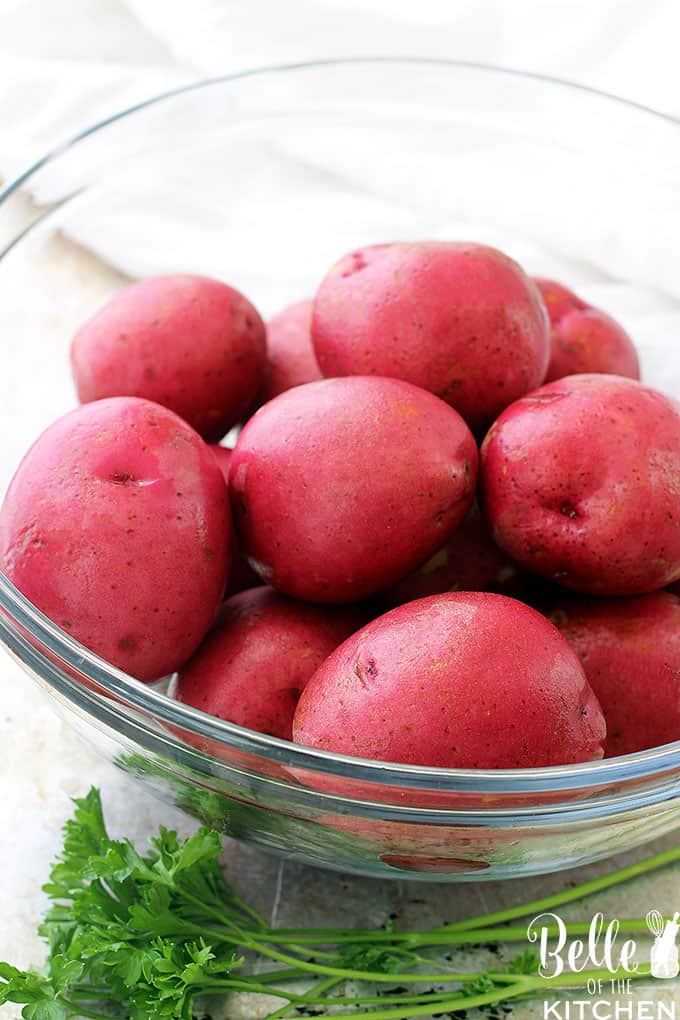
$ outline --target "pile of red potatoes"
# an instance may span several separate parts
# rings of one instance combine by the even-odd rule
[[[630,753],[680,738],[680,403],[641,382],[635,345],[619,323],[557,282],[530,278],[516,262],[494,248],[472,243],[421,242],[377,245],[352,252],[331,268],[312,299],[293,304],[265,324],[249,299],[220,281],[187,274],[148,279],[125,288],[79,329],[72,343],[72,369],[81,406],[49,427],[28,451],[7,491],[0,517],[0,565],[15,585],[54,622],[91,650],[145,683],[176,673],[175,697],[225,720],[330,752],[419,765],[480,768],[549,766]],[[242,425],[233,449],[217,444],[233,427]]]

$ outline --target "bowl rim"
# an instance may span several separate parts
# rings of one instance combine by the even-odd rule
[[[476,71],[542,83],[611,102],[674,125],[680,125],[680,117],[657,109],[639,101],[623,97],[611,92],[570,79],[541,72],[509,67],[488,62],[438,57],[392,56],[376,56],[344,57],[287,62],[248,68],[222,75],[208,76],[167,89],[125,107],[92,123],[46,151],[0,189],[0,205],[34,174],[53,160],[64,154],[72,147],[110,125],[135,113],[162,102],[184,94],[217,85],[272,74],[336,67],[367,65],[416,65]],[[7,253],[0,250],[0,257]],[[22,231],[15,240],[21,239]]]
[[[0,570],[0,612],[73,670],[84,674],[106,692],[105,700],[112,698],[161,721],[237,750],[295,769],[328,774],[344,779],[384,786],[435,789],[443,793],[470,790],[480,793],[524,794],[560,790],[585,790],[669,772],[680,767],[680,741],[632,754],[579,764],[521,769],[466,769],[400,764],[326,752],[253,731],[212,716],[171,698],[152,685],[145,685],[99,657],[52,622],[20,592]],[[607,91],[556,76],[477,61],[406,56],[367,56],[291,62],[245,69],[229,74],[206,77],[157,93],[97,121],[47,151],[0,189],[0,206],[41,169],[95,133],[135,113],[190,92],[266,75],[360,66],[427,66],[512,77],[604,100],[678,127],[680,118]],[[0,251],[1,260],[43,217],[40,213]]]

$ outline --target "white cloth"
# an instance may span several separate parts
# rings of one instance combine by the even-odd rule
[[[598,4],[585,0],[429,0],[295,0],[129,0],[69,0],[68,4],[47,0],[0,0],[0,174],[15,170],[18,162],[40,153],[101,116],[181,80],[273,63],[338,56],[379,55],[450,57],[490,62],[574,79],[680,115],[680,73],[677,57],[677,40],[680,36],[680,6],[673,0],[605,0]]]
[[[276,275],[262,265],[261,250],[251,236],[249,215],[240,216],[238,202],[225,202],[221,174],[202,171],[200,190],[179,186],[194,173],[189,152],[184,170],[173,153],[173,174],[146,187],[120,171],[120,202],[84,203],[80,213],[71,211],[64,232],[118,270],[134,276],[185,269],[216,275],[245,290],[265,315],[306,294],[336,257],[359,243],[427,235],[488,240],[516,255],[534,273],[559,277],[621,319],[641,348],[647,379],[680,393],[680,365],[669,366],[663,353],[680,330],[680,274],[669,255],[680,236],[680,175],[671,171],[662,190],[656,182],[646,201],[633,206],[613,167],[599,166],[595,137],[593,167],[587,187],[607,216],[579,221],[563,214],[557,196],[573,184],[571,167],[552,164],[528,183],[511,147],[499,153],[509,185],[503,195],[492,185],[483,193],[485,208],[462,223],[426,206],[431,188],[419,186],[422,154],[392,170],[386,163],[362,159],[354,145],[316,131],[313,138],[286,128],[278,137],[256,138],[238,157],[252,162],[261,215],[271,224],[271,244],[279,247]],[[72,0],[66,5],[44,0],[0,0],[0,175],[9,178],[35,158],[98,119],[148,96],[197,78],[255,66],[334,56],[384,55],[447,56],[500,64],[571,78],[680,115],[680,67],[674,54],[680,30],[680,6],[673,0],[650,0],[646,4],[609,0],[594,6],[590,0],[424,0],[416,6],[403,0],[163,0]],[[87,157],[79,150],[29,187],[38,202],[52,202],[88,173]],[[529,188],[532,203],[542,209],[542,231],[527,235],[513,209],[522,209]],[[446,178],[446,153],[434,151],[429,162],[434,183]],[[472,141],[468,174],[478,186],[480,168]],[[287,177],[287,202],[277,201],[276,175]],[[315,272],[297,272],[297,252],[304,251]],[[308,199],[311,182],[318,192],[319,216]],[[484,223],[495,216],[496,232],[486,237]],[[456,174],[465,174],[466,166],[457,156]]]
[[[680,29],[680,6],[673,0],[649,0],[645,4],[608,0],[594,6],[590,0],[425,0],[417,5],[401,0],[193,0],[75,0],[59,5],[47,0],[0,0],[0,177],[8,179],[46,151],[97,120],[147,96],[198,77],[276,63],[335,56],[380,55],[448,56],[495,63],[571,78],[680,115],[680,70],[675,51]],[[563,233],[564,247],[575,254],[578,245],[598,262],[598,244],[606,243],[609,271],[680,295],[680,277],[666,259],[650,266],[648,252],[636,243],[642,231],[650,229],[648,222],[626,222],[625,234],[615,239],[570,236],[575,224],[562,218],[546,189],[546,234]],[[169,196],[160,189],[157,196],[144,195],[137,228],[145,240],[146,261],[132,260],[128,234],[115,235],[114,220],[92,222],[79,238],[124,271],[136,274],[163,269],[164,236],[161,230],[156,253],[148,227],[161,203],[166,217]],[[308,174],[336,168],[353,154],[334,151],[316,137],[312,148],[301,139],[292,139],[278,158],[286,161],[286,172],[298,172],[301,193]],[[413,181],[402,168],[399,181],[389,181],[381,165],[380,194],[404,210],[401,219],[390,209],[390,224],[404,222],[403,236],[419,232],[415,222],[410,230]],[[187,253],[193,255],[197,269],[216,269],[209,250],[192,241],[192,224],[186,219]],[[218,200],[219,181],[202,182],[201,209],[176,210],[178,215],[199,217]],[[381,238],[382,210],[374,203],[366,211],[367,232],[361,241]],[[351,166],[356,188],[375,187],[375,167]],[[613,208],[626,200],[615,193],[616,176],[602,182],[603,194]],[[337,195],[337,223],[346,222],[343,206],[357,197],[349,190]],[[667,216],[667,202],[652,230],[680,230]],[[58,196],[59,184],[53,188],[35,196],[44,201]],[[129,223],[121,223],[120,231],[134,229]],[[266,212],[274,216],[274,199]],[[331,257],[344,249],[339,242]]]

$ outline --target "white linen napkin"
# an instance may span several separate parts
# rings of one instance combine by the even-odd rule
[[[680,175],[670,167],[664,182],[654,181],[643,201],[632,202],[614,167],[606,163],[608,135],[618,130],[616,124],[602,123],[601,137],[593,137],[593,165],[582,187],[599,207],[599,217],[565,218],[555,197],[575,183],[572,164],[546,161],[532,181],[524,180],[515,138],[490,155],[489,181],[497,182],[496,167],[502,161],[508,186],[503,194],[490,185],[484,193],[484,208],[472,204],[463,222],[429,200],[450,171],[446,146],[431,149],[429,181],[422,182],[423,152],[392,167],[366,158],[364,150],[337,135],[290,129],[260,137],[237,153],[249,173],[249,202],[256,192],[261,216],[269,224],[277,275],[264,268],[248,216],[224,192],[220,173],[201,170],[201,189],[191,188],[192,164],[173,153],[172,173],[145,181],[119,167],[118,196],[107,194],[106,204],[84,198],[81,209],[69,212],[66,234],[125,274],[134,276],[183,269],[215,274],[244,289],[267,314],[309,292],[334,258],[357,244],[403,237],[465,237],[494,242],[519,258],[531,272],[560,277],[619,316],[641,346],[647,377],[680,393],[680,364],[669,365],[664,352],[680,330],[680,275],[668,253],[676,250],[680,231]],[[644,6],[612,0],[593,6],[590,0],[519,0],[425,0],[417,5],[397,0],[192,0],[74,0],[67,7],[46,0],[0,0],[0,175],[9,178],[32,159],[98,119],[139,100],[201,76],[274,63],[335,56],[379,54],[453,57],[498,63],[574,78],[680,114],[680,73],[674,51],[680,25],[680,7],[672,0],[652,0]],[[54,202],[93,172],[81,147],[28,187],[37,203]],[[486,171],[471,134],[469,156],[456,159],[457,182],[475,181],[471,194],[480,195],[479,178]],[[528,198],[541,209],[540,228],[529,232],[516,212]],[[640,189],[644,189],[648,153],[636,153],[633,139],[629,156],[640,160]],[[285,176],[288,202],[277,201],[277,181]],[[311,183],[315,192],[316,216],[308,198]],[[548,106],[536,116],[556,116]]]

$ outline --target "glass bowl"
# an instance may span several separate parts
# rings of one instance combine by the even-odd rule
[[[3,447],[1,490],[27,446],[51,420],[75,404],[66,354],[73,329],[131,276],[189,270],[217,275],[245,291],[266,315],[310,293],[329,265],[343,252],[361,244],[405,238],[463,238],[497,244],[540,275],[557,275],[635,327],[646,379],[676,394],[680,389],[680,350],[670,325],[680,306],[680,201],[680,125],[652,111],[567,83],[491,67],[417,60],[358,60],[265,69],[207,82],[160,96],[95,126],[33,166],[0,196],[0,236],[11,239],[0,260],[0,305],[5,325],[0,400]],[[620,759],[547,769],[483,771],[418,768],[360,760],[309,750],[214,719],[168,697],[163,686],[145,687],[94,656],[48,620],[0,575],[0,638],[85,740],[151,790],[229,834],[314,864],[369,876],[454,881],[509,878],[572,867],[628,849],[680,826],[680,742]]]

